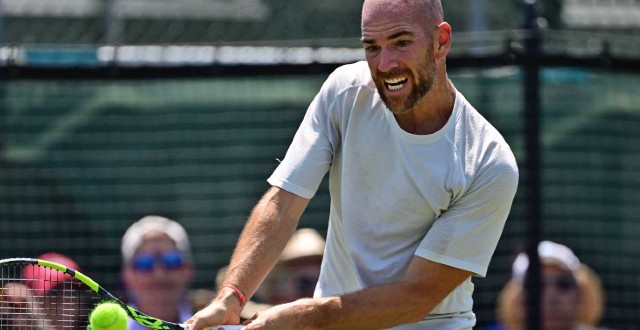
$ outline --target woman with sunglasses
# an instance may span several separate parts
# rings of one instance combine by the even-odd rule
[[[191,316],[192,311],[185,295],[194,276],[194,269],[188,236],[183,227],[175,221],[160,216],[147,216],[137,221],[128,228],[122,239],[122,254],[123,260],[122,277],[129,303],[139,310],[151,316],[176,323],[183,323]],[[142,330],[146,328],[130,320],[128,330],[138,329]]]

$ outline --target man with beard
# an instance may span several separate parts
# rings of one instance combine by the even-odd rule
[[[451,46],[451,26],[443,20],[440,0],[364,0],[361,38],[367,61],[343,66],[331,74],[312,103],[283,161],[268,180],[272,187],[255,207],[240,238],[218,296],[206,307],[189,320],[195,330],[218,324],[237,324],[243,304],[254,292],[274,264],[325,174],[329,172],[331,200],[329,226],[322,268],[313,298],[301,299],[260,312],[246,323],[246,329],[419,329],[471,329],[474,325],[471,275],[484,276],[507,217],[517,187],[518,171],[513,154],[501,135],[469,104],[448,79],[445,67],[445,58]]]

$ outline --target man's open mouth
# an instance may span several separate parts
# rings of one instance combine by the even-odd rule
[[[408,79],[409,78],[399,77],[400,78],[386,79],[384,81],[385,85],[389,90],[394,91],[400,90],[407,83]]]

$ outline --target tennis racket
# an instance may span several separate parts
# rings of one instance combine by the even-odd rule
[[[86,329],[89,324],[89,316],[95,305],[103,301],[112,301],[122,306],[130,318],[142,325],[152,329],[169,330],[180,330],[189,329],[189,325],[170,322],[158,319],[141,312],[127,305],[106,290],[93,280],[80,272],[57,263],[44,260],[29,258],[0,259],[0,329],[50,329],[54,328],[75,329]],[[242,327],[238,325],[222,325],[208,328],[212,330],[236,330]]]

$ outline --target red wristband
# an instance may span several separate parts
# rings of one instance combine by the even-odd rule
[[[225,288],[229,288],[233,290],[237,297],[239,301],[241,307],[244,307],[246,303],[246,298],[245,296],[235,285],[231,284],[225,284],[221,287]]]

